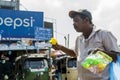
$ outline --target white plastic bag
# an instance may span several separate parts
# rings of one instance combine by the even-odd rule
[[[110,65],[110,80],[120,80],[120,75],[119,77],[120,71],[120,56],[118,56],[118,58],[115,64],[113,61]]]

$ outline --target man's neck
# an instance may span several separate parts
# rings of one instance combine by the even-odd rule
[[[89,37],[92,32],[93,28],[93,26],[90,26],[90,27],[86,29],[83,33],[83,35],[85,38],[86,39]]]

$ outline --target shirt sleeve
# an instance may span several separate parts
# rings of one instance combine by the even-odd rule
[[[106,49],[104,50],[111,51],[119,52],[119,49],[117,44],[117,40],[113,34],[111,32],[107,31],[102,31],[102,36],[103,42],[102,40],[103,44],[104,47]]]

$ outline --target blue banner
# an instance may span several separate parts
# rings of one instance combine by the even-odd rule
[[[40,40],[50,40],[53,36],[52,31],[53,33],[52,29],[44,28],[36,27],[35,32],[35,39]]]
[[[43,26],[43,12],[40,12],[26,11],[10,10],[6,10],[0,9],[0,35],[2,39],[7,38],[35,38],[35,31],[36,27],[42,28]]]

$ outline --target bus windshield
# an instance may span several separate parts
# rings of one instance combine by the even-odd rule
[[[38,69],[44,68],[49,66],[48,65],[48,64],[46,59],[27,59],[25,62],[25,68]]]
[[[68,66],[69,68],[72,67],[70,68],[75,67],[77,66],[76,62],[76,58],[72,58],[68,59],[67,67]]]

